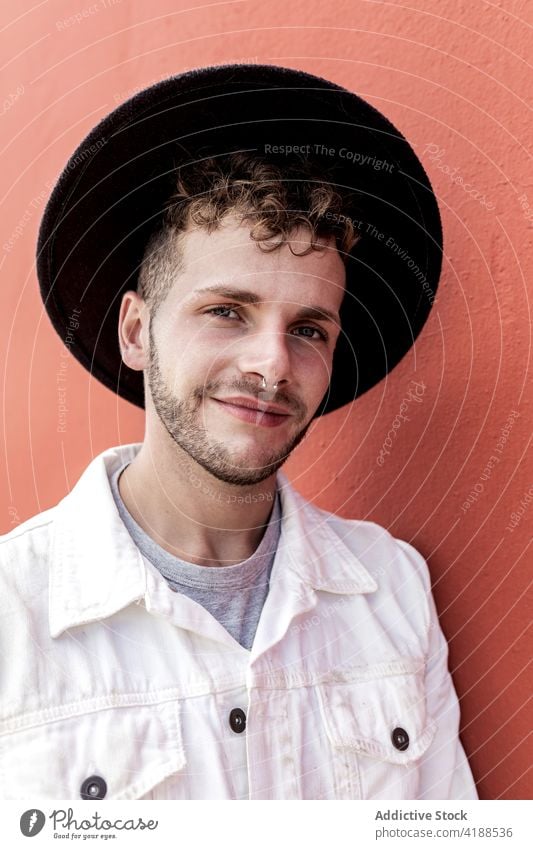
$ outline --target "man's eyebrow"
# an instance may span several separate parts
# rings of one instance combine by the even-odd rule
[[[257,304],[261,302],[261,297],[254,292],[247,290],[229,287],[225,285],[215,285],[196,290],[191,295],[195,298],[204,294],[215,294],[247,304]],[[308,305],[300,309],[297,313],[296,318],[313,318],[317,320],[328,320],[336,324],[340,324],[340,318],[338,314],[333,312],[326,308],[316,305]]]

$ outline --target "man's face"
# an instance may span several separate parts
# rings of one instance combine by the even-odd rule
[[[221,481],[243,486],[257,484],[275,473],[303,438],[329,385],[334,348],[340,331],[338,315],[344,292],[346,270],[333,240],[322,242],[327,249],[295,257],[286,244],[271,252],[262,251],[250,237],[248,225],[228,216],[217,230],[210,234],[203,229],[191,229],[181,238],[182,270],[149,325],[149,365],[146,371],[146,381],[156,415],[172,439],[200,465]],[[259,403],[263,411],[255,412],[226,404],[222,399],[237,398]],[[296,230],[291,237],[294,251],[301,252],[309,243],[308,230]],[[268,403],[284,409],[286,415],[274,417],[263,412]],[[334,321],[309,313],[311,305],[334,315]],[[221,287],[227,293],[202,291],[209,287]],[[267,381],[266,391],[260,388],[263,374]],[[276,380],[279,386],[274,393],[271,389]]]

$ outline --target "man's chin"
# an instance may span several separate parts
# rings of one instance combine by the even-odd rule
[[[284,462],[284,460],[280,460],[279,462],[262,467],[260,466],[252,468],[248,466],[241,467],[237,464],[219,465],[208,465],[200,464],[215,478],[221,482],[243,487],[256,485],[266,480],[274,475]]]
[[[244,478],[248,477],[263,480],[272,475],[288,459],[288,455],[282,450],[273,457],[272,451],[267,454],[265,450],[250,450],[244,451],[238,446],[233,450],[230,444],[218,441],[218,445],[220,449],[217,459],[213,464],[213,474],[217,469],[223,474],[227,473]]]

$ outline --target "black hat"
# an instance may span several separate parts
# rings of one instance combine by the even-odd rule
[[[161,223],[165,204],[175,187],[175,170],[208,155],[217,157],[239,151],[255,151],[283,167],[289,150],[299,148],[335,177],[336,185],[349,199],[346,211],[361,237],[348,257],[346,293],[340,310],[342,329],[335,351],[330,386],[314,417],[327,413],[353,400],[380,381],[410,349],[428,317],[437,289],[442,263],[442,230],[437,202],[428,178],[416,154],[400,132],[381,113],[358,96],[329,81],[298,71],[274,66],[241,64],[203,68],[175,76],[144,89],[104,118],[79,145],[62,172],[46,206],[40,226],[37,249],[37,268],[41,294],[53,325],[74,356],[101,382],[134,404],[144,408],[143,373],[123,365],[118,342],[118,318],[122,292],[136,288],[140,264],[149,237]]]

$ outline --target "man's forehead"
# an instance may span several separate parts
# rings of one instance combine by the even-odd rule
[[[198,300],[211,294],[223,296],[251,304],[257,304],[264,300],[280,298],[280,288],[286,295],[292,290],[299,300],[311,308],[333,311],[341,301],[345,290],[345,267],[333,237],[319,240],[320,248],[303,253],[310,245],[310,234],[308,228],[301,228],[290,236],[290,245],[286,242],[268,251],[249,235],[253,224],[230,219],[224,221],[221,227],[210,232],[200,227],[191,228],[180,234],[177,248],[180,254],[180,268],[174,288],[179,299]]]

